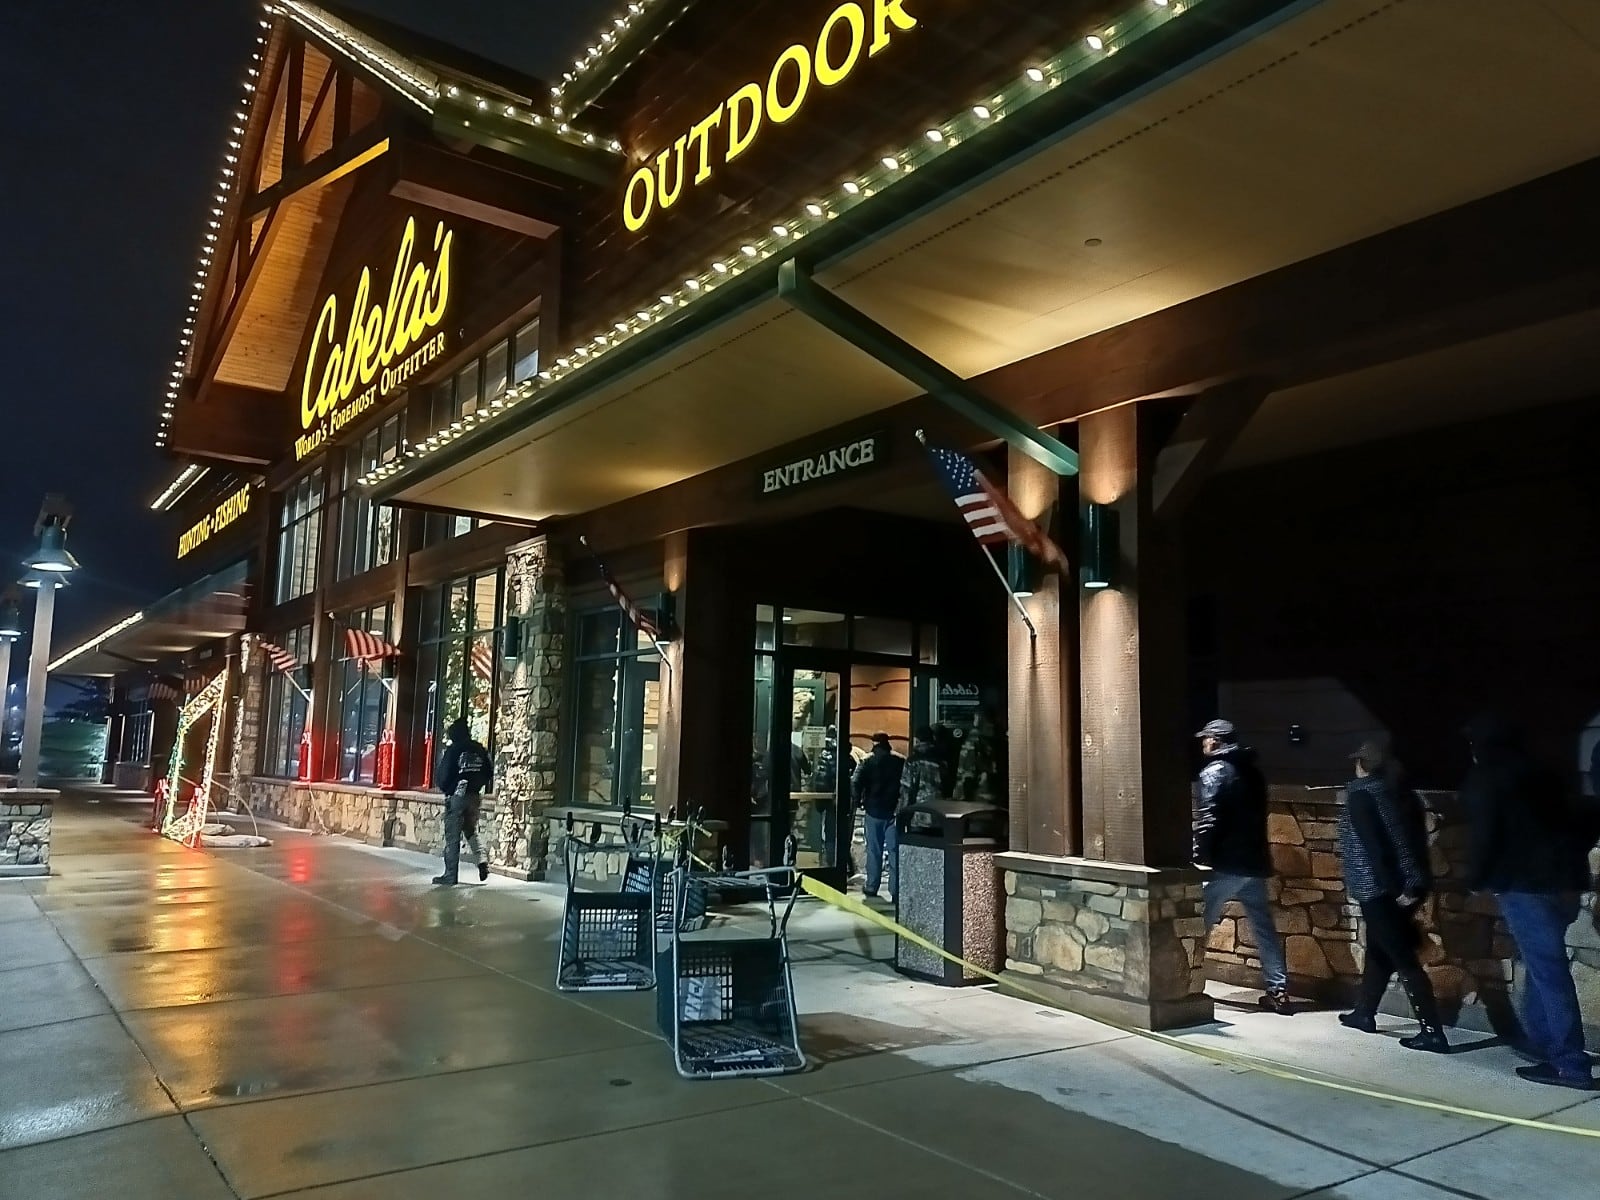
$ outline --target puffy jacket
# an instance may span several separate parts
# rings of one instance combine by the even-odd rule
[[[935,756],[935,745],[931,742],[919,741],[914,744],[912,756],[906,760],[900,781],[898,810],[903,810],[913,805],[939,799],[943,796],[942,778],[943,774],[940,762]]]
[[[884,743],[876,743],[872,752],[856,769],[852,781],[852,792],[856,802],[863,807],[868,816],[880,819],[892,818],[896,812],[905,760]]]
[[[1222,873],[1263,878],[1273,875],[1267,835],[1267,788],[1252,749],[1228,744],[1210,757],[1200,774],[1194,826],[1194,861]]]
[[[1345,881],[1350,898],[1359,903],[1385,896],[1396,898],[1405,895],[1421,898],[1431,887],[1432,880],[1423,814],[1415,793],[1376,773],[1353,781],[1346,787],[1346,802],[1339,829]]]

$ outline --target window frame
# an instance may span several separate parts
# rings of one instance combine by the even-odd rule
[[[330,731],[337,730],[337,761],[334,771],[335,781],[360,786],[376,786],[377,751],[391,715],[394,680],[391,660],[371,662],[341,656],[332,663],[335,669],[330,675],[337,689],[330,698]],[[391,598],[338,616],[339,627],[366,630],[392,644],[395,604]],[[374,700],[378,716],[370,751],[358,741],[367,733],[366,719]],[[346,771],[353,749],[348,745],[352,714],[356,715],[355,735],[358,740],[351,767]]]
[[[477,571],[427,587],[422,598],[422,621],[417,644],[416,701],[413,714],[412,745],[421,752],[415,757],[412,776],[415,783],[427,777],[424,763],[443,749],[447,727],[459,714],[444,702],[454,684],[462,708],[469,708],[471,700],[485,693],[473,684],[472,646],[486,641],[492,663],[487,682],[486,726],[480,739],[493,756],[498,738],[497,721],[504,676],[502,652],[507,600],[506,571],[503,565]],[[449,625],[452,599],[459,589],[463,596],[472,598],[472,623],[458,631]],[[490,579],[493,583],[492,612],[487,626],[480,618],[477,591]]]
[[[647,685],[654,681],[658,688],[656,733],[659,739],[661,692],[664,683],[663,659],[659,648],[635,628],[614,601],[572,610],[569,618],[570,682],[566,690],[563,755],[567,768],[563,787],[569,806],[613,813],[621,808],[625,791],[632,806],[645,809],[652,804],[655,782],[645,783],[643,776],[643,742],[648,730],[643,719],[648,710]],[[588,734],[583,724],[583,692],[585,669],[599,663],[613,663],[610,736],[607,758],[611,768],[609,804],[596,804],[581,787],[583,738]],[[601,616],[611,620],[616,634],[605,649],[584,648],[585,623]],[[631,705],[636,694],[640,699],[639,745],[635,750],[628,735],[628,722],[617,715],[625,702]],[[662,593],[651,594],[640,606],[646,611],[662,611]],[[637,759],[638,777],[624,775],[630,758]],[[634,635],[625,648],[626,634]]]
[[[297,479],[282,493],[276,530],[277,558],[273,592],[275,603],[283,604],[313,593],[318,586],[323,537],[322,523],[327,502],[327,473],[325,464],[320,463]]]
[[[394,413],[369,430],[346,451],[342,486],[338,501],[337,542],[334,569],[335,581],[344,581],[390,565],[398,555],[399,513],[392,506],[375,504],[369,494],[356,485],[361,476],[397,458],[404,444],[402,413]],[[387,547],[381,545],[385,526],[387,530]]]
[[[300,743],[309,715],[309,705],[295,682],[264,660],[260,669],[264,671],[261,706],[261,731],[257,754],[257,774],[266,778],[293,779],[298,776]],[[297,673],[311,662],[313,626],[309,623],[277,634],[267,635],[267,639],[288,651],[297,660]]]

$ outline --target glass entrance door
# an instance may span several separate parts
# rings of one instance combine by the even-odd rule
[[[842,890],[847,882],[840,817],[850,784],[849,665],[830,655],[795,653],[779,666],[773,692],[773,776],[771,782],[774,819],[771,824],[773,862],[789,863]]]

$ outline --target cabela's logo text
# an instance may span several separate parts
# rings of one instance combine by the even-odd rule
[[[337,341],[341,317],[338,293],[329,295],[319,315],[307,354],[300,414],[305,435],[296,439],[296,458],[305,458],[388,395],[400,388],[445,351],[446,333],[437,330],[449,308],[453,233],[441,221],[434,230],[432,262],[415,261],[417,231],[415,218],[409,218],[394,262],[385,303],[374,302],[371,268],[364,268],[357,284],[342,342]]]

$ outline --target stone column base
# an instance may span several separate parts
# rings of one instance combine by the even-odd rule
[[[48,876],[50,872],[50,839],[54,804],[61,793],[50,789],[12,790],[0,792],[0,878]]]
[[[996,856],[1005,889],[1005,975],[1067,1009],[1146,1029],[1163,1030],[1207,1023],[1214,1019],[1213,1003],[1205,993],[1205,936],[1201,879],[1197,871],[1159,869],[1075,858],[1009,853]]]

